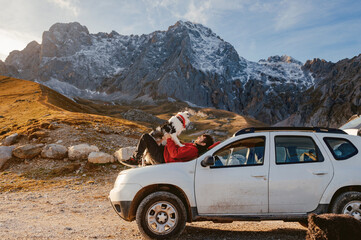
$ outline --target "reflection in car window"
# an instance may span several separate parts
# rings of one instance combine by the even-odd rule
[[[329,148],[333,155],[336,160],[344,160],[349,158],[357,154],[358,152],[357,148],[350,142],[348,140],[340,138],[324,138],[324,140]]]
[[[264,158],[265,142],[265,137],[256,137],[252,138],[249,138],[237,141],[225,147],[218,151],[214,154],[215,160],[215,166],[238,166],[259,165],[263,165]]]
[[[315,143],[311,137],[299,136],[275,136],[276,158],[276,163],[279,164],[295,163],[316,162],[322,162],[324,159],[321,153]]]

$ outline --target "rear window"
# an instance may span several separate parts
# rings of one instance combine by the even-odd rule
[[[275,136],[276,158],[276,164],[285,164],[300,163],[319,162],[323,162],[324,159],[319,149],[311,137],[301,136]]]
[[[345,160],[349,158],[350,158],[358,153],[357,149],[349,140],[341,138],[324,138],[324,140],[336,160]]]

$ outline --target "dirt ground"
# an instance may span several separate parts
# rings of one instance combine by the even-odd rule
[[[31,163],[27,162],[16,163],[5,171],[0,172],[0,239],[141,239],[136,223],[123,221],[113,210],[107,198],[118,172],[123,168],[118,164],[110,164],[98,166],[90,166],[83,163],[71,163],[39,159]],[[306,229],[296,222],[287,223],[280,221],[263,221],[261,222],[236,222],[224,224],[209,222],[200,222],[188,223],[180,239],[305,239]],[[54,171],[33,172],[30,166],[42,164],[44,168],[61,169],[65,166],[80,164],[82,166],[74,172],[64,176],[51,175]]]

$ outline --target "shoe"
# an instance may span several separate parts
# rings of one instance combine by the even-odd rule
[[[124,161],[123,162],[129,165],[139,165],[140,163],[140,161],[132,157]]]

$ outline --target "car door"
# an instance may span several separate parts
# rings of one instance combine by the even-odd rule
[[[197,159],[195,179],[195,193],[198,213],[201,215],[210,214],[215,214],[219,215],[224,214],[259,214],[268,212],[268,191],[269,151],[268,137],[270,133],[247,134],[247,136],[230,142],[219,147],[212,153],[216,160],[215,166],[206,167],[202,167],[200,163],[202,159]]]
[[[328,158],[325,150],[313,133],[284,133],[270,132],[270,138],[271,146],[270,157],[269,194],[269,209],[270,213],[306,213],[315,210],[318,205],[323,193],[333,177],[333,169],[332,164]]]

